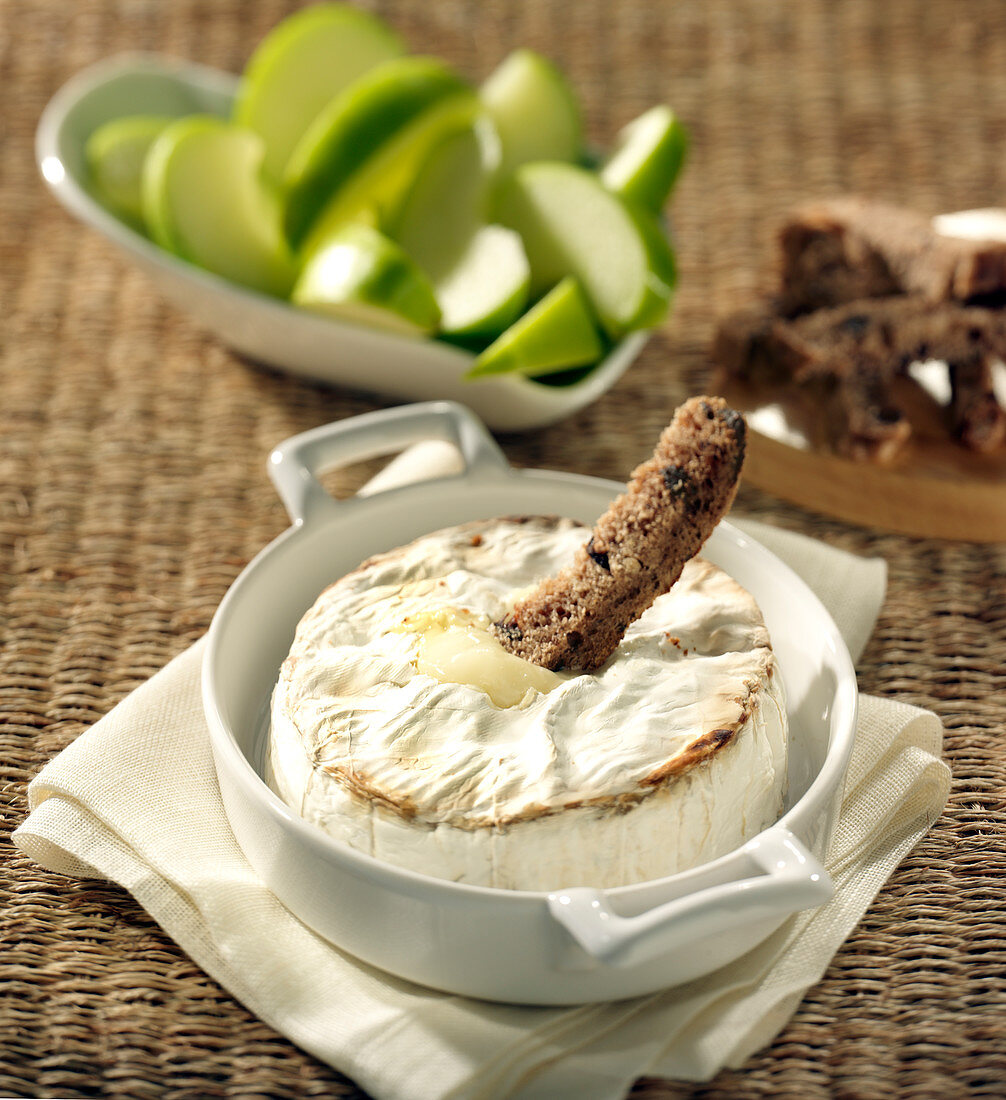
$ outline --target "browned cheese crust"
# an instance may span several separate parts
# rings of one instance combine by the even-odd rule
[[[779,233],[783,310],[788,314],[837,305],[857,299],[903,294],[920,294],[930,301],[965,300],[978,296],[999,294],[1006,290],[1006,242],[955,239],[935,232],[930,219],[913,211],[855,197],[844,197],[800,207],[787,221]]]
[[[745,426],[742,416],[717,397],[695,397],[678,409],[670,426],[663,432],[653,456],[634,471],[626,490],[599,520],[588,542],[578,551],[572,563],[554,577],[545,580],[492,629],[507,651],[551,670],[591,671],[601,666],[614,651],[628,626],[677,581],[686,562],[695,555],[732,503],[744,458]]]

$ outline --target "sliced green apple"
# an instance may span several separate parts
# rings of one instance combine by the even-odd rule
[[[430,334],[438,324],[440,312],[429,280],[399,246],[372,227],[353,223],[339,231],[309,259],[291,295],[292,301],[298,306],[333,317],[411,336]]]
[[[258,135],[213,117],[193,115],[170,124],[153,143],[144,163],[142,183],[143,215],[153,239],[165,249],[235,282],[269,294],[286,297],[295,276],[293,260],[281,229],[279,205],[260,174],[264,148]]]
[[[654,326],[666,315],[676,278],[672,249],[652,218],[609,191],[591,171],[570,164],[542,162],[521,166],[498,190],[496,219],[520,233],[531,265],[533,294],[543,292],[565,276],[574,275],[581,284],[608,335],[615,340],[631,330]]]
[[[486,137],[484,127],[473,124],[444,134],[430,146],[389,228],[389,233],[433,279],[438,279],[453,268],[467,249],[477,229],[485,224],[491,163],[495,152],[498,160],[498,141],[493,133]]]
[[[527,162],[543,160],[575,161],[581,153],[583,142],[581,117],[575,95],[566,78],[550,61],[529,49],[519,49],[507,56],[480,88],[480,97],[499,134],[502,148],[501,175]]]
[[[670,107],[658,105],[645,112],[622,130],[617,140],[615,149],[600,170],[600,178],[607,187],[628,200],[654,212],[660,212],[673,187],[684,161],[687,150],[687,134],[684,127]]]
[[[412,57],[389,61],[358,79],[328,105],[305,133],[291,157],[285,173],[286,205],[286,230],[295,247],[304,247],[309,255],[339,227],[355,218],[362,207],[377,206],[386,219],[402,198],[427,150],[444,134],[471,122],[478,110],[478,98],[459,76],[435,59]]]
[[[403,54],[403,42],[377,17],[344,3],[320,3],[300,10],[277,25],[258,46],[246,67],[234,108],[234,121],[259,133],[265,144],[264,170],[272,179],[281,179],[289,157],[307,128],[336,95],[373,67]]]
[[[454,338],[488,340],[502,332],[519,314],[527,299],[531,271],[519,235],[503,227],[485,225],[489,183],[493,163],[498,159],[498,141],[493,130],[480,121],[444,136],[430,148],[401,206],[390,232],[431,279],[442,311],[441,332]]]
[[[604,353],[604,346],[587,299],[575,278],[567,277],[551,290],[480,355],[465,377],[474,378],[507,373],[519,373],[532,376],[545,375],[596,362]]]
[[[143,165],[147,154],[157,137],[175,120],[172,116],[150,115],[137,115],[114,119],[102,125],[91,134],[85,145],[85,159],[96,196],[111,212],[138,227],[143,225],[141,185]]]
[[[527,302],[530,284],[530,267],[519,234],[500,226],[491,225],[479,228],[471,237],[468,245],[455,264],[434,280],[435,293],[442,312],[440,330],[444,335],[465,340],[492,339],[504,331],[520,314]]]

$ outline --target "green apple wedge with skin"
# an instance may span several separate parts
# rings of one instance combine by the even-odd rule
[[[321,3],[304,8],[282,21],[263,39],[246,66],[235,103],[233,121],[260,134],[265,144],[264,170],[273,180],[280,181],[290,156],[305,131],[335,96],[376,65],[403,55],[405,49],[399,37],[374,15],[344,3]]]
[[[543,160],[577,161],[583,146],[582,120],[576,98],[567,80],[555,65],[540,55],[528,49],[518,49],[508,55],[481,86],[480,97],[499,134],[502,148],[501,174],[505,175],[524,163]]]
[[[490,177],[498,158],[499,143],[494,130],[481,120],[444,133],[429,146],[399,207],[387,228],[389,233],[434,280],[448,272],[460,259],[478,228],[486,223]]]
[[[480,341],[496,337],[519,317],[528,300],[531,278],[530,266],[519,234],[500,225],[481,226],[472,236],[467,247],[452,267],[434,281],[435,294],[442,313],[440,331],[446,336],[466,341]]]
[[[609,337],[616,340],[630,331],[653,327],[666,317],[676,280],[673,252],[653,216],[610,192],[594,173],[577,166],[561,163],[541,162],[524,165],[504,182],[496,194],[496,220],[520,233],[531,265],[532,279],[531,294],[542,293],[567,275],[576,276]]]
[[[152,238],[166,250],[239,284],[275,296],[286,297],[296,276],[293,258],[282,231],[279,205],[273,192],[262,176],[263,144],[258,135],[211,116],[192,115],[170,124],[153,143],[144,163],[142,189],[144,217]]]
[[[391,216],[426,152],[444,134],[472,121],[479,106],[473,90],[456,74],[436,59],[411,57],[390,61],[365,74],[334,99],[308,129],[290,158],[283,182],[286,195],[285,227],[292,244],[308,255],[342,225],[353,220],[362,207],[377,206],[384,221]]]
[[[485,224],[490,177],[498,158],[498,140],[489,120],[479,119],[472,125],[446,135],[430,148],[401,206],[390,233],[432,280],[442,314],[440,332],[451,338],[484,341],[499,335],[520,313],[526,303],[530,281],[530,268],[519,236],[509,229]]]
[[[622,130],[618,137],[615,149],[598,172],[605,186],[629,201],[658,214],[673,188],[685,159],[688,142],[686,130],[670,107],[658,105],[645,112]]]
[[[328,316],[417,338],[432,333],[439,323],[440,313],[430,282],[399,246],[371,226],[351,224],[339,231],[314,253],[305,266],[291,295],[293,304]]]
[[[100,126],[88,138],[85,147],[85,157],[91,182],[97,197],[108,210],[139,229],[143,227],[142,195],[141,186],[144,161],[156,138],[176,119],[172,116],[152,115],[137,115],[116,118]]]
[[[465,376],[470,379],[513,373],[534,376],[545,375],[596,362],[604,354],[604,346],[587,299],[575,278],[567,276],[512,325],[479,356]]]

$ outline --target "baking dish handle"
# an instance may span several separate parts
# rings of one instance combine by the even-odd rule
[[[784,916],[825,903],[834,893],[833,883],[822,865],[788,829],[777,825],[759,835],[742,848],[742,855],[764,873],[715,885],[655,907],[634,917],[621,917],[612,910],[605,892],[588,888],[575,888],[549,894],[548,903],[551,915],[595,961],[614,967],[641,964],[677,950],[686,950],[698,940],[725,934],[741,923]]]
[[[270,455],[269,473],[292,521],[298,525],[311,521],[315,516],[347,505],[335,500],[317,478],[320,473],[340,466],[390,453],[412,444],[432,439],[440,439],[456,446],[464,463],[463,477],[509,472],[511,467],[483,423],[466,407],[455,402],[434,401],[408,405],[361,415],[304,432],[281,443]]]

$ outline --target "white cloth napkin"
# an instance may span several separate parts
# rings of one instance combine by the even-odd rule
[[[301,925],[260,882],[235,842],[219,796],[198,689],[203,642],[198,642],[128,697],[45,767],[29,787],[30,816],[13,836],[20,849],[53,872],[106,879],[122,884],[195,961],[243,1004],[299,1046],[350,1076],[380,1100],[497,1097],[597,1100],[623,1097],[640,1074],[708,1081],[723,1066],[735,1067],[777,1035],[895,867],[939,815],[949,792],[949,771],[940,759],[942,728],[934,714],[891,701],[862,696],[860,722],[840,820],[827,863],[836,885],[835,899],[824,907],[792,917],[776,934],[733,965],[684,986],[635,1000],[570,1008],[537,1008],[487,1004],[429,990],[394,978],[348,957]],[[823,598],[857,659],[879,613],[885,586],[884,562],[859,559],[800,536],[751,522],[740,525],[791,565]],[[399,457],[368,486],[369,491],[447,471],[457,465],[456,452],[442,444],[421,444]]]

